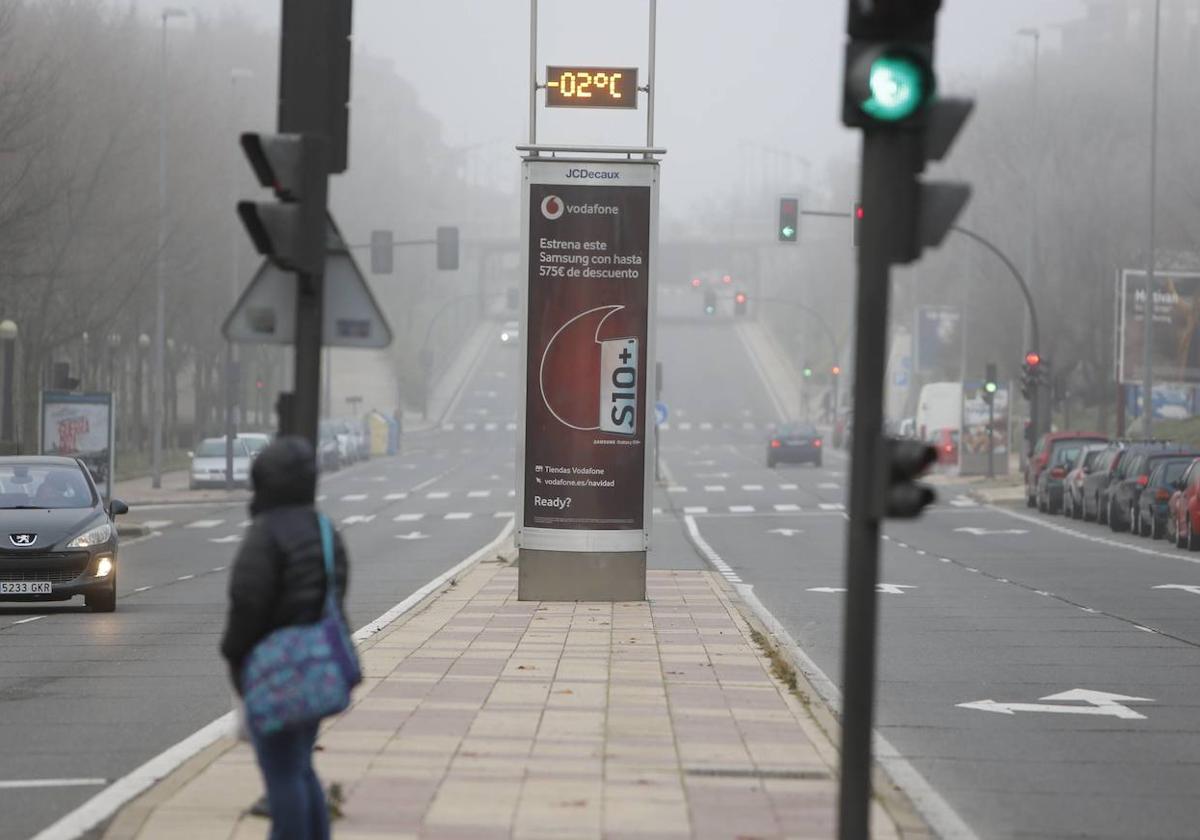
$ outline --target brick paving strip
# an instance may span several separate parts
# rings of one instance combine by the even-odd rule
[[[367,677],[349,710],[323,727],[316,764],[324,783],[340,783],[346,799],[333,831],[338,840],[400,840],[404,838],[647,838],[832,838],[837,796],[835,749],[803,704],[775,679],[747,624],[718,577],[705,571],[651,571],[647,603],[544,603],[516,601],[517,569],[505,563],[481,563],[448,588],[370,639],[361,651]],[[263,839],[267,822],[244,814],[262,788],[249,745],[223,738],[124,809],[109,826],[105,840]],[[900,837],[895,824],[878,802],[872,818],[876,838]]]

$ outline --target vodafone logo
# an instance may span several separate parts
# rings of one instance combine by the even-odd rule
[[[566,208],[562,199],[555,195],[548,195],[541,203],[541,211],[544,217],[549,220],[558,220],[564,213]]]

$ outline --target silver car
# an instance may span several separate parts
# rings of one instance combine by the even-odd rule
[[[191,455],[192,462],[189,474],[189,488],[194,490],[206,487],[224,487],[226,482],[226,437],[204,439]],[[249,487],[251,454],[244,440],[233,438],[233,485],[237,487]]]

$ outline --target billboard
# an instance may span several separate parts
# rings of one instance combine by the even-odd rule
[[[959,449],[959,475],[985,475],[988,470],[988,455],[989,435],[992,441],[995,475],[1006,475],[1008,471],[1008,443],[1010,388],[1006,385],[1001,385],[993,396],[992,414],[993,420],[989,433],[989,405],[984,401],[983,381],[963,382],[963,400],[961,434]]]
[[[1200,384],[1200,272],[1155,271],[1154,322],[1152,357],[1153,376],[1157,383]],[[1118,381],[1123,384],[1133,384],[1142,381],[1144,372],[1144,337],[1145,331],[1146,271],[1126,270],[1121,272],[1117,286],[1117,339]]]
[[[112,498],[112,480],[115,464],[115,456],[112,395],[108,393],[81,393],[54,391],[44,391],[41,398],[40,439],[40,454],[78,457],[87,465],[103,496],[107,499]]]
[[[914,369],[917,374],[929,374],[939,377],[953,373],[955,378],[961,369],[963,357],[962,311],[959,307],[937,306],[918,306],[915,314],[914,337]]]
[[[580,163],[529,160],[525,162],[528,289],[526,300],[524,394],[519,464],[520,506],[518,545],[524,548],[571,551],[643,551],[648,543],[650,497],[648,492],[654,410],[650,379],[653,375],[651,267],[657,208],[657,165],[652,163]]]

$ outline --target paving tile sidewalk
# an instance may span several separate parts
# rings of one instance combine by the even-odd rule
[[[362,654],[367,677],[350,710],[323,728],[317,762],[322,779],[344,790],[344,816],[335,823],[334,836],[343,840],[415,838],[776,838],[832,838],[836,807],[835,752],[804,706],[772,677],[745,621],[717,576],[697,571],[649,572],[649,603],[544,603],[516,601],[516,568],[485,562],[435,598],[367,641]],[[227,739],[210,748],[123,810],[109,826],[105,840],[265,837],[266,822],[244,814],[262,789],[249,747]],[[886,811],[876,803],[872,821],[877,838],[899,836]]]

